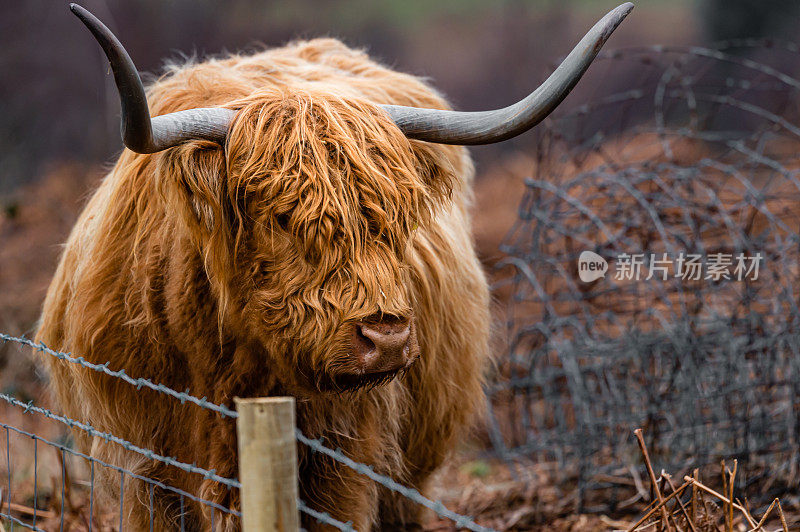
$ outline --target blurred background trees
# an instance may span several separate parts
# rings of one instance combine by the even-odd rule
[[[83,0],[83,5],[103,19],[125,44],[141,71],[157,75],[166,58],[215,54],[277,46],[291,39],[333,35],[353,46],[366,48],[374,56],[393,67],[427,77],[461,109],[477,109],[506,104],[523,95],[544,78],[596,18],[615,5],[618,0],[507,0],[487,2],[478,0],[386,0],[291,0],[171,0]],[[46,166],[61,161],[108,162],[121,148],[118,132],[118,102],[105,59],[96,43],[60,0],[2,0],[5,13],[0,23],[0,197],[41,175]],[[641,0],[633,16],[614,37],[612,47],[635,43],[692,42],[703,40],[694,4],[688,1]],[[512,144],[475,150],[480,163],[516,147]],[[723,31],[715,29],[708,34],[721,35]],[[579,87],[584,95],[592,87]],[[724,8],[710,6],[708,12]],[[769,0],[776,4],[788,0]],[[580,100],[580,93],[570,98]]]
[[[295,38],[335,36],[354,46],[366,48],[372,55],[394,67],[430,78],[460,109],[478,109],[505,104],[525,94],[550,71],[555,63],[598,16],[614,6],[618,0],[437,0],[389,0],[377,2],[370,0],[171,0],[83,0],[83,5],[97,14],[119,35],[141,70],[157,75],[165,59],[242,51],[278,45]],[[56,161],[109,161],[121,146],[117,132],[118,103],[107,64],[95,42],[60,0],[3,0],[5,14],[0,23],[0,196],[40,175],[44,166]],[[633,44],[700,44],[737,37],[792,37],[799,24],[797,0],[638,0],[636,11],[613,38],[612,48]],[[520,146],[524,138],[514,143],[474,150],[480,164]],[[581,85],[571,100],[575,104],[593,89]]]

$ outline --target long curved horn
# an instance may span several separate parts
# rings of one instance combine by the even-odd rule
[[[543,84],[523,100],[503,109],[479,112],[462,112],[389,105],[381,105],[408,138],[443,144],[470,145],[489,144],[509,139],[525,132],[540,122],[556,108],[577,83],[612,33],[633,8],[633,4],[628,2],[617,7],[598,21]]]
[[[121,100],[121,133],[125,146],[136,153],[154,153],[171,147],[192,139],[204,139],[224,144],[228,128],[235,114],[232,110],[221,108],[197,108],[155,117],[151,119],[144,88],[136,68],[125,49],[111,31],[91,13],[79,5],[72,3],[69,9],[87,26],[101,46],[110,63]]]

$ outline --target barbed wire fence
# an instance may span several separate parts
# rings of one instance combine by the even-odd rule
[[[180,502],[179,522],[174,524],[182,531],[186,529],[184,503],[187,499],[226,514],[241,518],[240,512],[122,468],[77,451],[61,443],[54,442],[0,421],[0,429],[5,430],[6,459],[8,496],[5,506],[0,502],[0,518],[8,519],[12,524],[35,530],[45,530],[37,526],[38,443],[42,443],[52,447],[61,453],[60,513],[48,517],[55,520],[62,531],[65,519],[65,495],[67,488],[67,455],[85,460],[90,466],[89,497],[89,513],[86,517],[87,530],[96,527],[93,514],[95,498],[94,493],[95,466],[108,468],[120,474],[119,519],[119,530],[122,530],[124,518],[124,493],[126,478],[143,482],[148,486],[150,517],[150,529],[154,530],[154,496],[156,487],[178,495]],[[89,424],[60,415],[37,405],[31,400],[25,402],[5,393],[0,393],[0,399],[28,413],[38,414],[60,423],[73,430],[83,431],[91,437],[114,443],[126,450],[139,454],[149,460],[154,460],[218,483],[228,489],[241,489],[241,484],[237,479],[218,476],[216,472],[160,454],[108,433],[97,430]],[[387,476],[377,473],[371,465],[356,462],[345,455],[341,450],[325,447],[323,438],[313,439],[307,437],[297,428],[296,435],[298,441],[312,450],[323,454],[394,492],[433,511],[438,516],[452,521],[456,527],[479,532],[491,532],[492,529],[479,525],[468,516],[461,515],[448,509],[441,501],[434,501],[425,497],[415,489],[407,487]],[[95,364],[68,353],[60,352],[26,338],[0,333],[0,340],[26,346],[52,357],[120,379],[132,386],[151,389],[183,403],[190,403],[232,419],[238,418],[237,412],[186,392],[181,392],[146,379],[130,377],[122,370],[109,369],[108,364]],[[31,440],[33,444],[33,502],[30,522],[24,521],[14,515],[16,506],[11,501],[13,471],[10,438],[12,433]],[[336,520],[327,513],[315,510],[303,501],[298,499],[298,509],[319,522],[344,531],[353,531],[352,523]],[[214,520],[215,512],[211,511],[211,530],[215,528]]]
[[[530,464],[555,464],[562,485],[575,494],[577,510],[613,511],[627,496],[614,485],[614,475],[630,478],[641,466],[631,430],[643,426],[656,462],[667,469],[686,468],[737,457],[746,475],[744,495],[755,504],[777,494],[798,493],[798,452],[800,448],[800,146],[800,81],[792,75],[800,66],[797,44],[741,39],[713,47],[644,47],[604,53],[594,67],[605,84],[591,102],[552,120],[533,146],[532,176],[526,180],[516,222],[501,246],[502,256],[495,269],[495,292],[506,305],[507,346],[491,378],[489,418],[486,434],[490,454],[502,458],[513,471]],[[609,262],[606,276],[590,282],[580,281],[578,261],[583,251],[591,251]],[[686,260],[693,255],[701,267],[697,275],[686,276]],[[737,258],[754,259],[737,271]]]

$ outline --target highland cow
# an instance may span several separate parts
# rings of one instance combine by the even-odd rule
[[[132,61],[114,35],[84,8],[70,6],[100,43],[110,61],[122,101],[122,135],[127,148],[92,197],[70,236],[45,302],[38,339],[54,347],[231,407],[234,397],[289,395],[297,397],[297,423],[303,432],[409,486],[420,489],[482,407],[482,369],[488,357],[489,296],[485,277],[472,246],[469,211],[473,167],[463,145],[495,142],[518,135],[542,120],[570,91],[631,6],[626,3],[601,20],[539,89],[521,102],[496,112],[462,113],[447,110],[447,102],[420,79],[390,70],[332,38],[304,41],[258,53],[171,66],[146,94]],[[54,393],[65,414],[167,456],[210,469],[225,477],[237,477],[235,427],[231,420],[72,364],[47,360]],[[308,505],[364,530],[418,524],[419,508],[342,465],[300,447],[300,496]],[[78,447],[93,456],[230,508],[238,508],[237,494],[216,483],[75,432]],[[144,484],[124,485],[125,529],[148,529],[151,515]],[[186,499],[182,519],[187,529],[238,529],[237,521]],[[181,511],[180,500],[169,491],[156,490],[154,516],[157,529],[173,528]],[[118,475],[97,479],[111,496],[120,497]]]

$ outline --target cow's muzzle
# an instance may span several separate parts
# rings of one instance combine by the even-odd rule
[[[341,389],[350,389],[376,386],[391,380],[410,367],[419,355],[419,349],[414,321],[410,318],[394,316],[385,315],[375,315],[352,324],[349,335],[350,360],[340,368],[333,377],[335,387]]]

